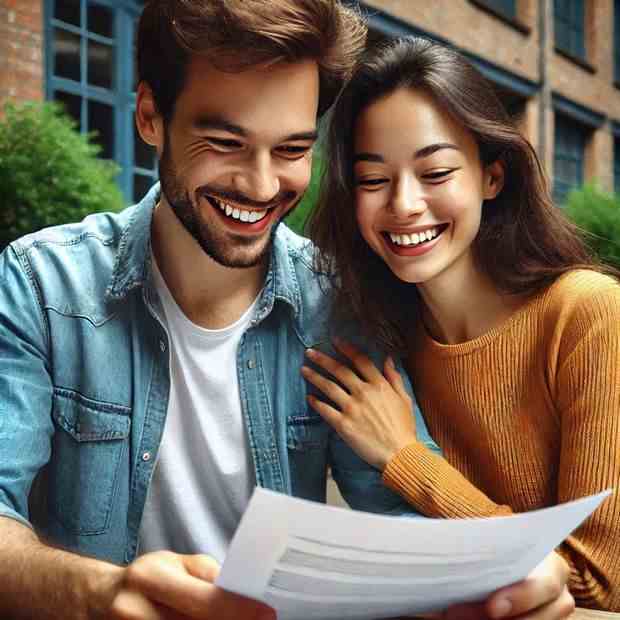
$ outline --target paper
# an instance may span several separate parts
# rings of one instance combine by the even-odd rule
[[[557,506],[512,516],[481,519],[448,520],[382,516],[315,503],[257,488],[239,525],[216,583],[220,587],[264,602],[277,610],[279,620],[346,619],[374,619],[418,614],[444,608],[453,603],[483,599],[498,588],[521,580],[573,531],[612,491],[608,491]]]

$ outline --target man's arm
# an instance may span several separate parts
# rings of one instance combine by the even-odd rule
[[[54,620],[61,618],[68,620],[179,620],[183,618],[230,620],[241,618],[252,620],[275,620],[275,612],[261,603],[232,594],[218,588],[212,584],[219,570],[217,563],[206,555],[180,555],[165,551],[146,554],[125,568],[52,548],[40,541],[32,530],[11,518],[0,518],[0,581],[3,585],[0,597],[0,617],[15,620],[27,619]]]

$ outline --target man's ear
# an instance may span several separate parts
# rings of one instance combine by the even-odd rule
[[[136,109],[135,118],[138,131],[142,139],[149,145],[156,147],[159,156],[164,146],[164,131],[163,120],[157,109],[152,91],[148,85],[143,81],[138,86],[136,97]]]
[[[484,180],[483,195],[485,200],[493,199],[500,193],[504,185],[505,175],[505,171],[503,163],[499,160],[497,160],[485,167],[484,174]]]

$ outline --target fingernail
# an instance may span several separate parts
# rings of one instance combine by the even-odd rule
[[[395,364],[394,360],[390,354],[387,358],[387,361],[389,365],[393,368],[395,368]]]
[[[510,612],[512,608],[512,602],[508,599],[503,598],[498,600],[491,606],[490,613],[493,618],[502,618],[507,616]]]
[[[305,352],[306,356],[311,357],[313,357],[315,354],[315,350],[310,348],[307,348]]]

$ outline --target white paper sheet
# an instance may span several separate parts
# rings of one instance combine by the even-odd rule
[[[346,619],[374,619],[417,614],[444,608],[453,603],[483,599],[498,588],[521,580],[590,515],[612,491],[607,491],[558,506],[510,516],[484,519],[446,520],[383,516],[349,510],[298,499],[257,488],[236,532],[216,584],[222,588],[263,601],[277,610],[279,620]]]

